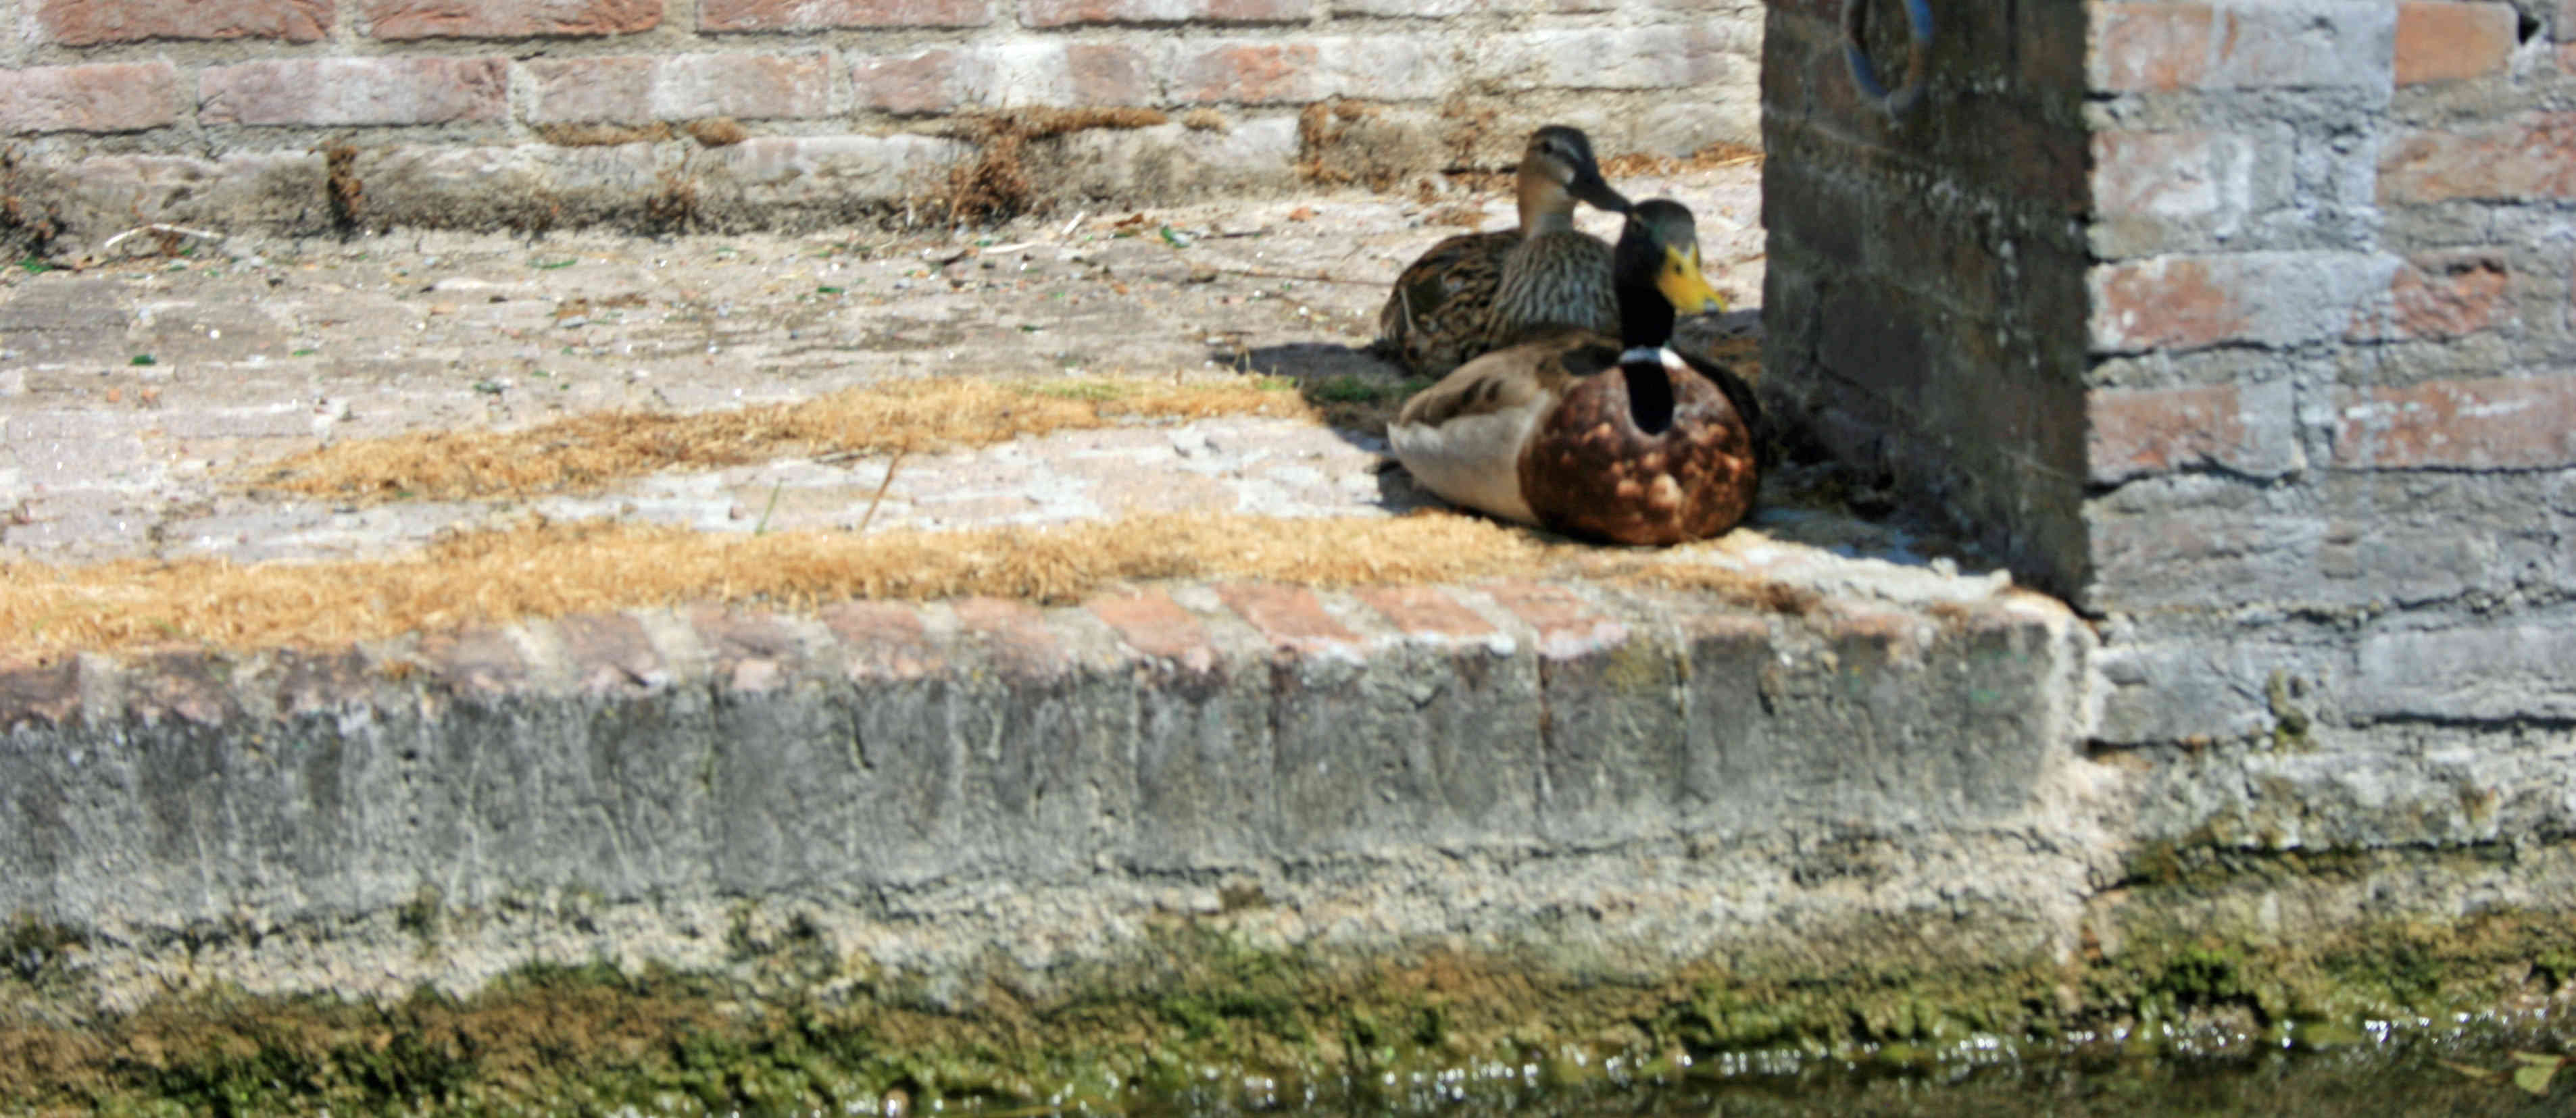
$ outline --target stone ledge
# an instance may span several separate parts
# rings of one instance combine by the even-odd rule
[[[157,654],[0,668],[1,777],[16,808],[0,820],[0,908],[77,926],[173,927],[250,910],[277,921],[386,910],[430,887],[457,904],[533,889],[589,889],[607,897],[854,896],[996,884],[1073,884],[1103,873],[1162,877],[1453,854],[1760,835],[1798,824],[1934,831],[2018,826],[2039,811],[2073,752],[2090,632],[2059,604],[2018,592],[1920,609],[1829,597],[1801,615],[1753,613],[1704,596],[1544,581],[1329,592],[1266,584],[1147,586],[1055,608],[982,598],[923,605],[849,601],[806,615],[700,607],[542,621],[332,650]]]

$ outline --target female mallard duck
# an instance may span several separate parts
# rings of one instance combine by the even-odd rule
[[[1692,213],[1678,202],[1656,198],[1632,208],[1615,251],[1614,279],[1620,323],[1617,337],[1566,329],[1479,357],[1407,401],[1388,433],[1396,456],[1422,485],[1448,500],[1495,516],[1618,543],[1662,545],[1720,534],[1749,512],[1759,480],[1752,425],[1760,421],[1750,388],[1729,370],[1678,354],[1668,346],[1678,311],[1716,310],[1720,300],[1701,273]]]
[[[1380,314],[1380,346],[1418,375],[1437,377],[1482,353],[1508,345],[1535,331],[1568,326],[1613,331],[1618,320],[1609,282],[1610,246],[1576,229],[1572,218],[1578,200],[1615,212],[1626,212],[1629,201],[1605,183],[1584,132],[1568,126],[1547,126],[1532,133],[1516,175],[1520,228],[1503,232],[1457,235],[1441,241],[1402,272]]]

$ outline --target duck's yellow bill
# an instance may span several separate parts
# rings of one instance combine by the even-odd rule
[[[1684,315],[1727,310],[1726,302],[1708,282],[1701,271],[1698,250],[1694,246],[1686,252],[1674,247],[1665,247],[1666,261],[1657,278],[1657,286],[1679,313]]]

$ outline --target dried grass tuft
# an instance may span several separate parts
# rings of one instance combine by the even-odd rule
[[[680,415],[625,411],[589,414],[512,431],[437,431],[337,443],[279,461],[256,482],[257,488],[346,502],[375,503],[398,500],[461,500],[594,491],[616,481],[670,468],[715,468],[799,454],[924,452],[986,445],[1065,430],[1100,428],[1133,419],[1193,419],[1224,415],[1259,415],[1314,419],[1319,414],[1288,387],[1271,382],[1192,384],[1113,380],[1022,382],[945,380],[849,390],[802,403],[762,405],[730,411]]]
[[[968,115],[961,120],[955,133],[976,144],[976,156],[949,167],[942,191],[918,201],[945,222],[985,223],[1002,221],[1049,203],[1032,181],[1026,161],[1028,141],[1096,128],[1131,129],[1153,127],[1166,123],[1169,117],[1159,110],[1128,107],[1105,108],[1028,108]]]
[[[1760,149],[1725,141],[1715,141],[1684,157],[1676,158],[1643,153],[1627,153],[1602,161],[1601,166],[1604,176],[1613,180],[1640,175],[1671,175],[1689,171],[1705,171],[1761,161],[1764,157]]]
[[[1665,553],[1597,549],[1468,516],[1432,514],[1393,518],[1285,519],[1183,513],[1041,528],[732,535],[594,521],[453,533],[418,555],[386,560],[242,565],[216,559],[165,563],[137,560],[80,568],[0,563],[0,659],[57,657],[74,651],[123,652],[175,647],[245,650],[284,647],[345,647],[351,642],[549,617],[710,602],[802,610],[853,598],[925,600],[980,594],[1065,604],[1118,584],[1147,580],[1240,578],[1319,586],[1465,581],[1504,576],[1569,576],[1715,594],[1750,608],[1804,613],[1815,599]]]

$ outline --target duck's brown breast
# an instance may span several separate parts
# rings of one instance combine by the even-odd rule
[[[1749,513],[1759,484],[1751,434],[1725,394],[1698,374],[1673,375],[1675,406],[1670,425],[1657,434],[1640,431],[1632,418],[1625,377],[1615,368],[1586,378],[1567,392],[1561,405],[1534,435],[1519,464],[1522,489],[1539,521],[1568,534],[1628,544],[1664,545],[1713,536],[1732,528]]]

